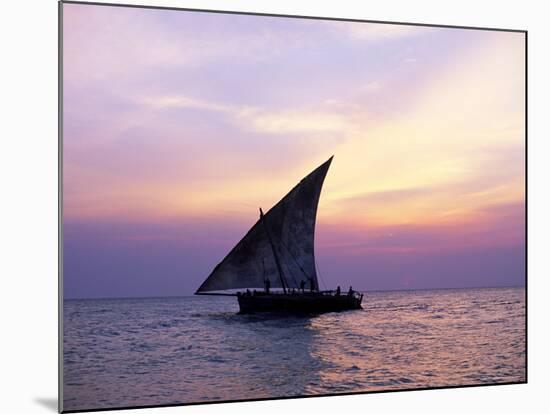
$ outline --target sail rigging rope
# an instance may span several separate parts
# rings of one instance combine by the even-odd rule
[[[315,261],[315,265],[317,273],[319,276],[321,280],[324,290],[328,290],[328,286],[325,282],[323,278],[317,263]]]
[[[290,250],[281,239],[280,241],[281,245],[285,248],[292,258],[298,267],[302,272],[306,278],[306,279],[310,279],[310,278],[301,265],[300,265],[295,257]],[[294,275],[290,272],[293,279],[296,284],[296,278],[295,280]]]
[[[292,271],[290,271],[289,266],[285,264],[287,269],[287,273],[291,276],[296,288],[299,286],[299,285],[296,280]],[[284,243],[280,239],[280,244],[284,246],[287,251],[291,254],[290,252]],[[294,257],[292,258],[296,261],[294,258]]]

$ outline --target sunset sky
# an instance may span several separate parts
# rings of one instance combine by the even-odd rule
[[[268,210],[310,171],[334,155],[321,196],[317,220],[316,251],[321,287],[369,290],[523,285],[525,274],[525,162],[525,50],[523,33],[314,20],[69,4],[63,4],[63,96],[64,278],[66,298],[184,295],[193,293],[215,266],[258,219],[258,207]]]

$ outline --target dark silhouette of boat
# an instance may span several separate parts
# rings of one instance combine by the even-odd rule
[[[216,267],[195,293],[199,295],[228,295],[237,297],[241,313],[268,312],[315,313],[360,309],[363,295],[350,289],[344,294],[339,289],[320,291],[317,276],[314,253],[314,237],[317,209],[322,186],[333,156],[299,182],[293,189],[265,214],[260,207],[260,218],[248,232]]]

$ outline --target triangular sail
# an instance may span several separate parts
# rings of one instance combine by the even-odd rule
[[[244,237],[214,269],[197,291],[197,293],[204,292],[248,288],[263,288],[267,277],[272,288],[283,288],[282,281],[275,261],[274,252],[278,256],[286,288],[298,288],[303,280],[307,288],[313,281],[314,289],[319,290],[314,255],[314,237],[317,208],[323,182],[332,161],[332,157],[308,175],[258,221],[254,225]],[[268,236],[268,231],[271,238],[271,243]]]

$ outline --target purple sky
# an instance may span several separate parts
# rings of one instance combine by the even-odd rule
[[[524,34],[364,23],[355,23],[64,4],[64,270],[65,298],[182,295],[191,294],[257,219],[257,206],[269,209],[304,176],[334,153],[319,205],[315,250],[323,288],[352,285],[359,290],[523,285],[525,275],[524,202]]]

